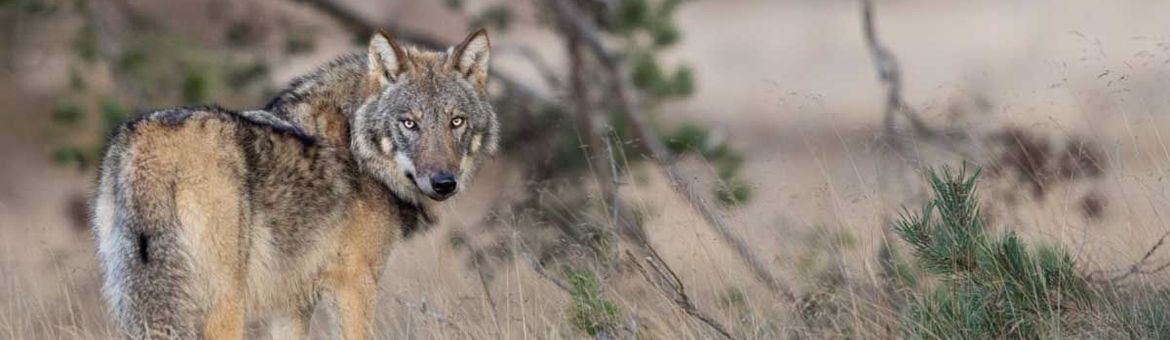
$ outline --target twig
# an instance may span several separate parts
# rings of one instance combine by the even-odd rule
[[[1154,245],[1146,251],[1142,258],[1130,266],[1122,273],[1107,279],[1096,279],[1095,276],[1104,275],[1104,271],[1098,271],[1090,274],[1089,278],[1095,281],[1106,281],[1112,283],[1120,281],[1137,274],[1151,274],[1160,272],[1170,267],[1170,262],[1164,263],[1151,269],[1144,269],[1149,261],[1159,248],[1166,244],[1167,239],[1170,238],[1170,230],[1162,235]]]
[[[501,338],[502,333],[498,318],[496,317],[497,305],[488,286],[486,275],[485,275],[481,261],[481,253],[469,243],[469,248],[471,252],[472,261],[478,275],[479,280],[481,284],[481,288],[486,299],[491,309],[491,316],[493,324],[494,325],[497,339]]]
[[[721,216],[709,201],[693,190],[685,178],[692,178],[675,165],[672,154],[646,120],[641,104],[635,96],[635,92],[618,57],[612,53],[601,43],[597,29],[593,24],[580,14],[579,8],[565,0],[549,0],[558,19],[566,28],[574,30],[585,45],[601,63],[611,81],[611,91],[622,113],[634,130],[642,147],[648,151],[671,184],[672,189],[686,200],[739,256],[748,266],[755,276],[771,290],[789,301],[796,301],[789,288],[781,286],[741,238],[729,229]]]
[[[657,279],[653,278],[641,263],[628,249],[626,254],[646,280],[673,303],[686,313],[699,320],[727,339],[735,339],[722,324],[696,308],[686,293],[685,288],[679,278],[659,256],[651,246],[647,255],[644,259],[654,269]]]
[[[520,249],[519,250],[520,254],[533,270],[536,273],[542,278],[552,283],[566,293],[570,291],[568,285],[552,276],[547,273],[542,265],[537,260],[532,257],[524,243],[519,241],[514,231],[513,234],[513,243],[517,245]]]
[[[620,199],[619,195],[620,183],[616,160],[613,153],[612,140],[616,135],[612,126],[608,125],[604,127],[605,131],[602,137],[603,144],[610,168],[610,177],[612,189],[611,205],[610,206],[611,212],[613,257],[611,260],[611,270],[620,260],[620,232],[619,228]]]

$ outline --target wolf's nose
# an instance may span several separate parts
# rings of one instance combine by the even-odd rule
[[[443,170],[431,178],[431,185],[433,189],[437,194],[445,196],[454,192],[457,187],[457,181],[453,175]]]

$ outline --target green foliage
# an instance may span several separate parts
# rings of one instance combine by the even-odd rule
[[[87,23],[82,26],[75,37],[73,43],[73,48],[76,54],[84,61],[91,62],[97,59],[98,49],[97,37],[93,27]]]
[[[224,39],[229,46],[238,48],[251,46],[259,40],[259,37],[253,24],[245,19],[231,24],[224,30]]]
[[[659,100],[669,98],[685,97],[693,93],[693,74],[689,67],[680,66],[669,76],[663,71],[656,60],[647,54],[632,59],[632,82],[638,89],[650,94],[653,99]]]
[[[294,55],[309,53],[315,50],[316,46],[312,38],[297,34],[293,34],[286,38],[285,49],[286,53]]]
[[[931,186],[936,191],[933,200],[924,205],[920,214],[914,216],[905,211],[895,226],[896,232],[911,245],[927,269],[937,274],[943,274],[974,269],[976,250],[984,235],[983,224],[979,215],[974,193],[978,172],[960,182],[953,182],[949,170],[944,170],[944,177],[939,177],[937,173],[932,172],[930,176]],[[932,219],[933,210],[938,210],[940,219]],[[966,173],[960,173],[959,177],[964,177]]]
[[[940,173],[932,171],[930,177],[933,196],[916,216],[905,211],[895,226],[896,233],[913,248],[915,256],[927,271],[940,276],[941,284],[928,294],[910,296],[910,304],[903,317],[903,332],[906,338],[952,338],[969,339],[992,338],[1041,338],[1054,334],[1064,313],[1086,303],[1090,297],[1087,282],[1075,272],[1073,259],[1060,248],[1046,247],[1030,249],[1011,231],[993,237],[987,233],[978,207],[975,187],[978,171],[968,176],[965,168],[954,174],[947,167]]]
[[[461,10],[466,2],[463,0],[442,0],[443,4],[449,9],[454,10]]]
[[[78,70],[75,68],[70,70],[69,90],[76,92],[80,92],[85,90],[87,86],[87,82]]]
[[[75,143],[71,137],[69,141],[56,145],[50,153],[50,157],[54,163],[60,166],[66,166],[84,169],[94,166],[99,158],[102,148],[101,143]],[[85,103],[75,98],[65,98],[56,103],[50,114],[50,132],[54,135],[66,135],[84,127],[85,118],[88,116]],[[99,120],[101,136],[107,136],[127,116],[124,109],[113,99],[106,97],[100,103]]]
[[[76,125],[83,115],[83,110],[77,102],[69,100],[57,102],[51,113],[51,118],[54,123],[66,126],[72,126]]]
[[[86,169],[96,165],[104,146],[100,143],[63,143],[58,145],[51,151],[50,156],[54,163],[60,166],[68,166],[80,169]],[[59,133],[71,133],[83,128],[84,118],[88,115],[84,105],[74,99],[66,99],[57,103],[51,113],[52,131]],[[115,99],[111,97],[103,97],[98,104],[99,110],[99,129],[97,134],[102,137],[110,135],[129,115],[128,111]]]
[[[743,290],[737,287],[730,287],[718,295],[719,306],[728,309],[741,309],[746,308],[747,297]]]
[[[148,55],[145,48],[132,48],[122,54],[116,63],[117,71],[126,73],[133,76],[139,75],[148,61]]]
[[[182,85],[182,96],[184,101],[188,103],[199,103],[204,102],[208,99],[210,84],[209,76],[206,71],[197,69],[188,70]]]
[[[667,24],[663,22],[659,22],[652,26],[651,31],[653,38],[654,45],[657,47],[666,47],[675,44],[680,38],[680,33],[677,27],[671,24]]]
[[[472,18],[470,24],[472,28],[491,28],[495,30],[504,31],[508,29],[512,19],[512,10],[505,3],[497,3],[486,8]]]
[[[639,89],[645,91],[649,91],[657,95],[668,93],[668,89],[663,79],[662,71],[656,60],[649,56],[643,56],[636,58],[632,61],[632,83]]]
[[[919,279],[911,263],[907,262],[898,251],[887,242],[883,242],[880,247],[879,252],[879,263],[881,270],[879,274],[885,281],[894,283],[897,288],[907,288],[912,289],[918,287],[919,283]]]
[[[715,192],[718,201],[726,205],[733,205],[743,203],[750,199],[752,192],[750,186],[737,176],[744,162],[742,156],[712,136],[708,129],[694,124],[683,124],[665,138],[666,145],[675,154],[696,153],[701,156],[715,167],[720,183]]]
[[[226,81],[228,86],[235,90],[240,90],[250,84],[258,82],[268,76],[270,72],[267,63],[258,62],[239,67],[231,68],[226,75]]]
[[[21,12],[34,15],[47,15],[56,13],[58,9],[58,5],[40,0],[0,0],[0,9],[21,11]]]
[[[209,102],[222,88],[230,88],[233,93],[239,93],[268,76],[269,70],[264,62],[236,63],[225,53],[216,53],[180,37],[149,30],[138,30],[126,40],[123,52],[104,61],[105,56],[98,53],[97,37],[89,23],[80,26],[73,44],[74,51],[83,62],[108,62],[118,85],[135,99],[134,105],[149,107],[160,107]],[[84,169],[95,166],[102,150],[104,138],[131,115],[127,105],[118,98],[99,88],[90,89],[85,74],[75,67],[70,70],[69,88],[52,112],[50,131],[56,137],[67,136],[49,154],[56,164]],[[238,23],[225,30],[225,39],[230,46],[248,47],[257,36],[248,23]],[[140,21],[134,27],[145,27],[145,21]],[[78,7],[87,5],[79,2]]]
[[[621,312],[618,306],[604,297],[601,291],[599,282],[591,271],[569,269],[566,275],[568,279],[569,293],[571,301],[568,312],[569,322],[576,328],[592,336],[602,333],[614,335],[614,330],[619,329],[621,320]]]
[[[1115,292],[1108,293],[1110,303],[1107,310],[1111,312],[1112,318],[1106,322],[1109,327],[1115,329],[1120,333],[1131,339],[1146,339],[1163,338],[1170,333],[1170,290],[1161,289],[1152,291],[1144,291],[1122,295]]]
[[[670,81],[671,93],[676,96],[690,96],[694,90],[694,77],[693,72],[690,67],[684,65],[677,68],[672,75]]]
[[[621,0],[616,9],[614,17],[614,29],[619,32],[631,32],[639,28],[648,26],[652,24],[654,20],[650,5],[647,0]]]
[[[749,200],[752,194],[752,189],[746,184],[737,179],[730,179],[726,184],[719,186],[716,190],[716,196],[720,203],[727,205],[734,205],[743,203]]]
[[[75,147],[61,147],[53,150],[50,156],[54,163],[60,166],[74,166],[80,168],[85,168],[89,163],[89,158],[83,151]]]
[[[114,98],[108,96],[103,98],[100,105],[101,121],[101,135],[105,136],[109,135],[125,120],[130,116],[129,111],[118,101]]]
[[[658,57],[662,49],[672,46],[681,39],[681,33],[672,18],[682,1],[676,0],[620,0],[603,25],[608,32],[621,38],[626,44],[622,53],[629,65],[629,76],[635,88],[639,90],[651,113],[659,102],[691,96],[695,89],[695,73],[688,65],[679,65],[672,68],[663,66]],[[726,205],[733,205],[743,203],[750,199],[752,193],[751,186],[737,176],[738,171],[742,164],[742,157],[728,146],[709,138],[708,130],[693,124],[686,124],[663,138],[665,142],[675,154],[697,152],[717,167],[720,181],[714,192],[719,202]],[[620,117],[615,117],[612,121],[622,140],[632,140],[627,129],[619,128],[623,123]]]

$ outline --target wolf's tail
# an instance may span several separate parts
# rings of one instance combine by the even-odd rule
[[[96,205],[106,204],[111,208],[109,226],[97,225],[103,223],[101,216],[95,219],[99,239],[99,252],[104,272],[104,291],[122,330],[129,338],[172,339],[192,339],[198,336],[198,305],[191,294],[192,264],[189,252],[181,239],[174,195],[177,164],[165,164],[145,150],[133,147],[132,135],[123,130],[112,139],[104,161]]]

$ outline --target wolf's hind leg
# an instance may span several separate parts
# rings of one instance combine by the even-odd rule
[[[244,336],[245,324],[245,316],[243,302],[239,293],[230,293],[221,295],[209,311],[204,327],[203,334],[205,339],[242,339]]]
[[[117,274],[107,281],[108,294],[119,294],[114,307],[126,336],[136,339],[195,339],[198,335],[199,305],[190,293],[190,266],[183,250],[177,248],[174,234],[164,232],[151,236],[139,236],[128,242],[133,245],[117,259],[106,259],[111,262],[122,262],[114,266],[125,266],[125,274]]]
[[[303,311],[296,312],[291,315],[281,317],[273,319],[269,324],[269,330],[270,338],[274,340],[282,340],[287,339],[292,340],[307,339],[310,325],[310,321],[313,309],[309,308]]]

